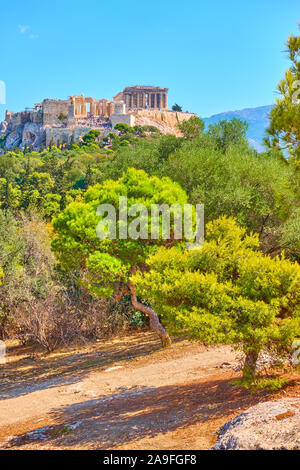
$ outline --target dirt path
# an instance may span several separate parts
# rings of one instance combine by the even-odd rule
[[[237,376],[238,361],[237,354],[226,346],[207,348],[197,344],[180,341],[167,350],[160,350],[156,338],[147,333],[85,347],[79,350],[73,349],[48,356],[34,355],[24,348],[9,348],[9,359],[0,378],[0,444],[1,448],[44,449],[204,449],[212,446],[216,438],[216,430],[226,421],[244,409],[265,398],[266,394],[252,395],[238,387],[232,387],[231,380]]]

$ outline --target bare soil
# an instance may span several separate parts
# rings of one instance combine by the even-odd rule
[[[239,367],[239,355],[228,346],[207,347],[183,340],[176,341],[170,348],[162,350],[155,336],[150,333],[141,333],[92,344],[62,349],[47,356],[33,347],[23,347],[13,343],[8,344],[7,364],[0,366],[0,449],[143,449],[151,450],[164,449],[184,450],[195,449],[208,449],[215,443],[219,427],[233,417],[258,402],[287,396],[300,397],[300,375],[290,371],[285,374],[289,381],[285,389],[278,392],[261,392],[253,394],[232,384],[232,380],[240,376]]]

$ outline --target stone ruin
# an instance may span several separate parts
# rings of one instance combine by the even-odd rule
[[[191,117],[190,113],[181,113],[168,110],[167,105],[168,89],[151,86],[135,86],[126,88],[113,97],[113,100],[99,99],[82,95],[71,95],[67,100],[53,99],[45,99],[40,103],[36,103],[32,109],[28,108],[21,112],[13,113],[7,110],[4,121],[0,125],[0,142],[6,151],[17,147],[22,149],[26,146],[36,150],[47,147],[53,142],[54,145],[79,141],[90,129],[98,129],[100,133],[100,138],[112,131],[117,123],[124,123],[132,126],[136,124],[143,125],[154,125],[163,133],[179,134],[176,126],[177,122]]]
[[[142,108],[143,109],[167,109],[167,105],[168,89],[164,88],[149,86],[136,86],[132,87],[126,87],[120,95],[126,106],[130,109]]]

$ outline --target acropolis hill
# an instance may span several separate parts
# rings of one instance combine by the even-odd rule
[[[0,125],[0,136],[4,142],[4,146],[7,150],[17,147],[22,148],[26,146],[38,151],[42,147],[48,147],[52,141],[53,144],[75,142],[92,129],[99,129],[102,137],[112,131],[117,123],[125,123],[131,126],[138,125],[151,125],[156,127],[163,133],[178,134],[177,123],[190,118],[192,114],[168,110],[168,88],[163,88],[151,86],[134,86],[125,88],[122,92],[117,93],[112,100],[89,97],[82,95],[72,95],[66,100],[45,98],[41,103],[36,103],[32,109],[27,108],[22,112],[13,113],[7,109],[5,119]]]

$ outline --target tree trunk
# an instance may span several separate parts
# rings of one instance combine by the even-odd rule
[[[163,347],[167,347],[171,345],[171,340],[167,332],[160,322],[158,316],[154,310],[150,307],[143,304],[138,301],[137,298],[134,285],[131,283],[129,283],[129,287],[131,294],[131,301],[133,306],[138,310],[144,313],[149,317],[150,321],[150,326],[153,331],[160,337]]]
[[[245,353],[246,355],[243,370],[243,378],[248,379],[254,379],[255,377],[256,365],[259,353],[255,350],[250,350]]]

